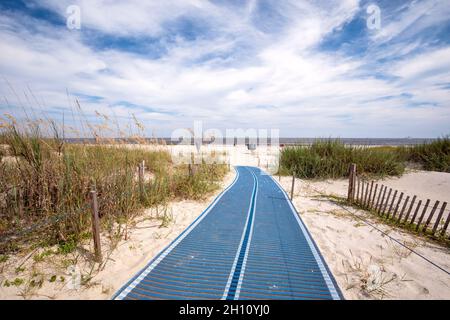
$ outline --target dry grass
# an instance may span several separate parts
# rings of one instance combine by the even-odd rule
[[[68,144],[64,136],[67,131],[65,126],[51,121],[35,120],[19,124],[12,116],[1,118],[0,137],[1,150],[0,175],[0,254],[27,248],[57,245],[62,253],[71,252],[84,239],[90,238],[90,212],[89,191],[95,189],[98,195],[99,209],[103,230],[107,230],[112,240],[122,237],[129,223],[146,208],[164,205],[169,201],[176,198],[191,199],[200,199],[218,187],[218,183],[228,171],[227,165],[200,164],[191,175],[186,165],[176,166],[172,163],[170,153],[163,151],[147,151],[143,148],[128,148],[120,142],[148,143],[143,137],[136,136],[113,139],[101,138],[102,131],[109,131],[106,123],[99,126],[93,126],[88,123],[82,123],[93,139],[75,144]],[[145,179],[142,193],[139,184],[137,167],[144,159],[146,166],[146,171],[151,174],[151,179]],[[164,214],[161,219],[163,224],[170,222],[170,214]],[[144,127],[135,120],[140,133]],[[107,116],[99,115],[106,122]]]

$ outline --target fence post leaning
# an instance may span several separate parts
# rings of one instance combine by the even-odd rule
[[[389,188],[389,189],[385,203],[384,202],[383,208],[381,214],[383,216],[385,215],[386,211],[390,198],[390,196],[392,192],[392,188]],[[387,188],[386,186],[386,188],[385,191]],[[384,199],[384,194],[383,197]]]
[[[102,259],[101,245],[100,240],[100,231],[99,216],[98,207],[97,194],[96,190],[91,190],[90,193],[91,198],[92,218],[92,228],[94,244],[95,256],[96,261],[100,263]]]
[[[392,218],[396,218],[395,217],[397,213],[403,197],[404,193],[402,191],[399,198],[399,199],[395,207],[394,211],[392,215]]]
[[[441,219],[445,210],[446,206],[447,206],[447,202],[444,202],[442,206],[440,211],[433,228],[432,231],[433,236],[437,230],[438,227]]]
[[[416,198],[417,198],[415,194],[412,199],[412,201],[410,205],[406,215],[403,222],[406,223],[409,217],[415,202]]]
[[[416,231],[419,231],[420,224],[421,224],[425,216],[428,206],[430,202],[430,198],[429,200],[428,198],[425,204],[424,208],[420,217],[416,226]]]
[[[390,218],[389,217],[392,212],[392,209],[394,205],[395,200],[398,192],[399,191],[395,190],[393,196],[392,201],[389,207],[388,211],[386,215],[386,218]]]
[[[449,210],[446,221],[442,229],[441,230],[441,236],[445,236],[446,231],[450,223],[450,212]]]
[[[347,200],[352,203],[354,201],[355,189],[356,171],[356,164],[352,163],[349,168],[349,179],[348,196]]]
[[[407,196],[402,208],[397,221],[399,223],[401,223],[401,219],[403,216],[405,210],[409,201],[410,197],[408,196]]]
[[[429,225],[440,202],[438,201],[436,201],[429,216],[428,215],[428,219],[426,221],[425,225],[423,227],[422,231],[424,231],[425,232]]]
[[[414,212],[413,217],[412,217],[410,222],[409,223],[409,224],[413,224],[418,214],[420,208],[422,204],[422,200],[419,200],[419,201]]]

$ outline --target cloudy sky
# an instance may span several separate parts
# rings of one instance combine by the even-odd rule
[[[202,120],[205,128],[279,128],[282,137],[435,137],[450,133],[450,7],[447,0],[400,1],[316,0],[175,0],[159,1],[65,0],[17,1],[1,0],[0,5],[0,113],[12,113],[19,117],[44,115],[69,122],[76,120],[74,100],[78,99],[86,119],[99,122],[96,112],[114,117],[122,125],[128,123],[134,114],[145,126],[147,135],[169,136],[175,128],[192,127],[194,120]],[[80,7],[81,25],[80,30],[67,28],[67,9],[71,4]],[[379,29],[367,27],[367,6],[374,4],[380,8],[381,22]]]

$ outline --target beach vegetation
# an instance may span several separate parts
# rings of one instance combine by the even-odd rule
[[[356,163],[359,175],[375,176],[380,177],[396,175],[401,175],[405,169],[405,164],[394,149],[379,148],[375,147],[351,146],[346,145],[339,139],[326,139],[322,140],[317,140],[309,146],[296,146],[284,148],[281,153],[280,162],[280,174],[290,175],[294,172],[297,177],[309,179],[336,178],[348,177],[349,164]]]
[[[176,199],[201,199],[219,187],[219,183],[228,171],[228,165],[203,163],[196,165],[196,170],[190,174],[187,165],[180,165],[173,163],[170,153],[164,150],[147,148],[148,142],[141,136],[117,139],[102,137],[100,132],[88,123],[83,123],[84,128],[91,128],[90,139],[85,138],[70,142],[65,137],[68,130],[64,124],[49,120],[19,121],[9,115],[0,119],[0,142],[3,158],[0,162],[0,242],[0,254],[4,254],[22,249],[27,245],[35,247],[50,247],[56,245],[58,253],[65,254],[73,252],[82,241],[87,239],[91,230],[91,205],[90,191],[95,190],[97,194],[100,219],[103,231],[112,239],[122,235],[129,223],[147,208],[167,205],[169,201]],[[144,161],[146,176],[143,181],[139,182],[138,165]],[[170,221],[170,215],[162,215],[161,219],[164,226]],[[37,257],[38,261],[45,257]]]
[[[415,163],[421,165],[422,169],[429,171],[450,172],[450,136],[446,135],[431,142],[412,146],[397,147],[397,151],[400,157],[405,161]]]

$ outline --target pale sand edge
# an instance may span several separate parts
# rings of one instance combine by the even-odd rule
[[[450,272],[450,249],[411,234],[376,221],[366,212],[349,208],[351,214],[327,199],[315,197],[319,194],[316,190],[324,191],[324,186],[331,182],[309,182],[296,179],[296,185],[293,203],[318,246],[346,299],[450,299],[450,276],[394,242],[360,220],[354,217],[351,213],[356,214],[439,265]],[[334,184],[333,188],[337,195],[342,195],[346,193],[347,184],[341,182]],[[292,177],[281,177],[281,184],[286,191],[290,192]]]

